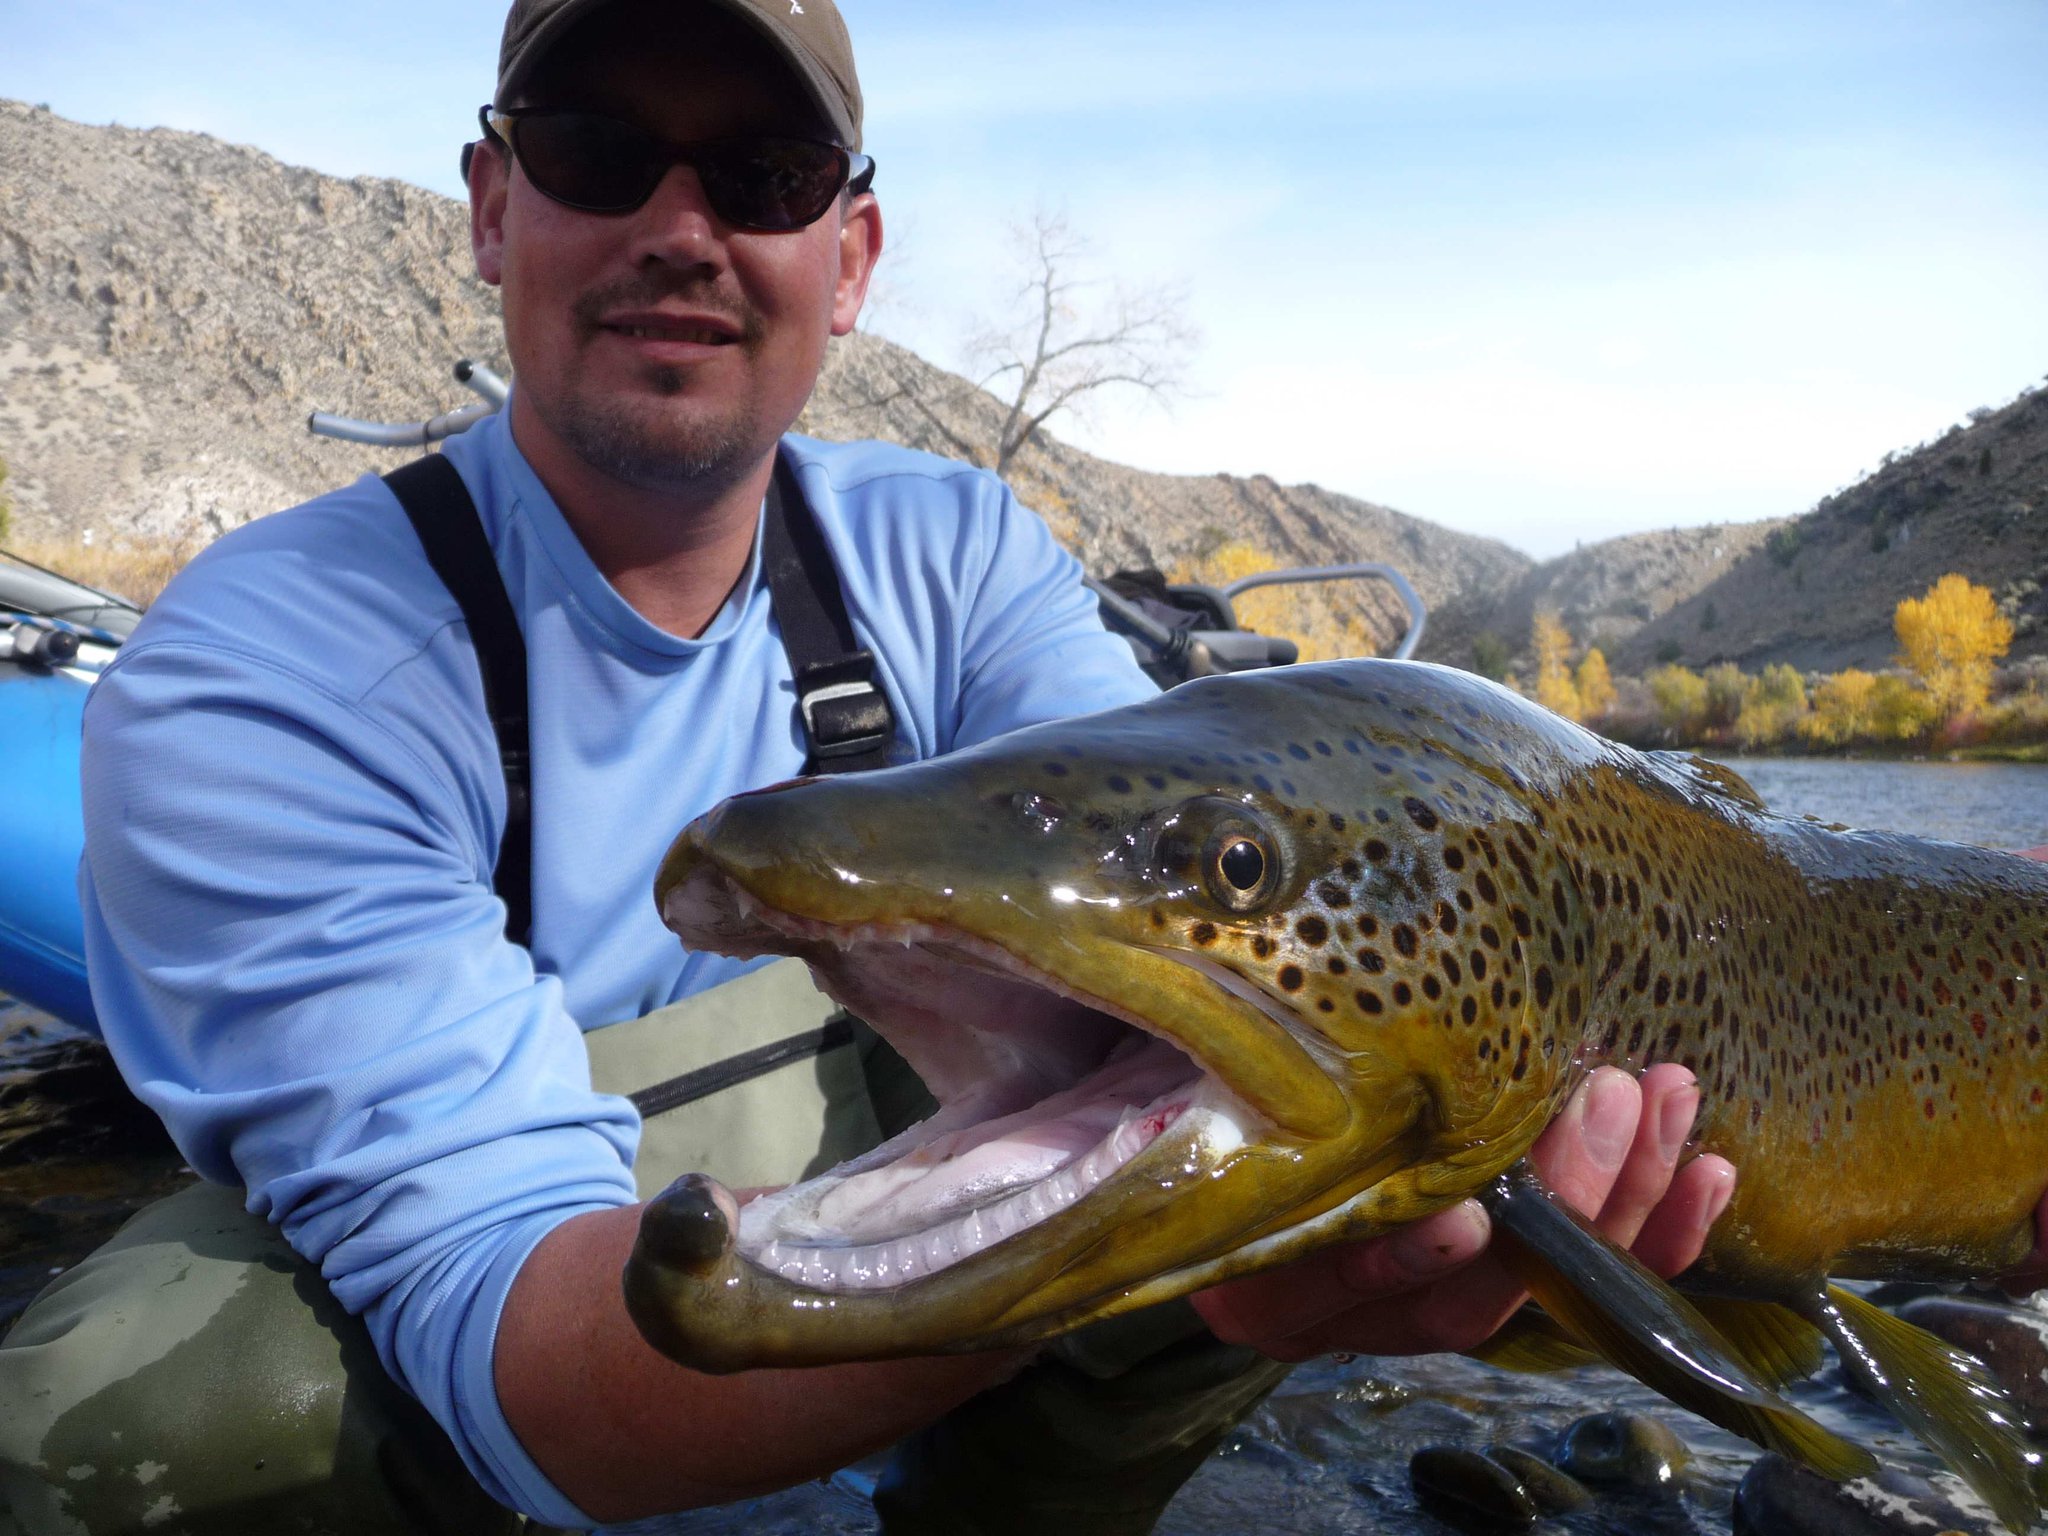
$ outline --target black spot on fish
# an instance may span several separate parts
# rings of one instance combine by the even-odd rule
[[[1456,846],[1448,846],[1444,849],[1442,857],[1446,868],[1454,872],[1461,871],[1466,863],[1464,852]]]
[[[1303,942],[1314,947],[1320,947],[1328,942],[1329,932],[1327,923],[1321,917],[1309,915],[1300,919],[1296,925],[1296,932]]]
[[[1342,833],[1347,827],[1347,820],[1342,814],[1332,812],[1328,819],[1330,828],[1333,832]]]
[[[1462,970],[1456,957],[1447,953],[1441,957],[1441,964],[1449,983],[1454,987],[1461,984],[1462,976]]]
[[[1196,923],[1190,931],[1190,940],[1198,946],[1206,947],[1214,943],[1218,936],[1218,931],[1212,923],[1204,921]]]
[[[1476,999],[1467,994],[1460,1002],[1460,1016],[1465,1025],[1470,1026],[1475,1023],[1478,1011]]]
[[[1418,828],[1426,832],[1434,830],[1439,824],[1439,818],[1435,810],[1418,798],[1409,797],[1403,800],[1403,809]]]
[[[1539,966],[1534,974],[1533,985],[1538,1007],[1547,1008],[1554,993],[1555,982],[1550,969],[1545,966]]]
[[[1252,935],[1251,942],[1251,947],[1256,957],[1261,960],[1269,959],[1272,954],[1274,947],[1272,940],[1265,934],[1261,933]]]
[[[1414,926],[1404,923],[1395,926],[1392,932],[1393,942],[1398,952],[1404,957],[1412,958],[1418,953],[1418,936]]]
[[[1388,844],[1378,839],[1368,839],[1363,850],[1367,861],[1377,864],[1385,863],[1390,856],[1391,851]]]
[[[1167,785],[1167,780],[1163,775],[1155,774],[1147,774],[1146,779],[1147,785],[1156,791],[1163,791]]]
[[[1370,948],[1361,948],[1356,955],[1357,961],[1363,970],[1370,974],[1377,974],[1383,972],[1385,968],[1384,958],[1376,951]]]
[[[1424,994],[1430,1001],[1437,1001],[1442,995],[1443,989],[1442,984],[1433,973],[1426,973],[1421,980],[1421,987]]]
[[[1127,794],[1131,792],[1133,787],[1130,780],[1120,775],[1111,775],[1106,782],[1111,791],[1118,794]]]
[[[1326,1013],[1334,1012],[1335,1006],[1334,1002],[1327,997],[1319,997],[1316,1005],[1319,1011]]]
[[[1330,974],[1334,976],[1342,976],[1348,972],[1349,966],[1345,959],[1339,956],[1332,956],[1327,962],[1327,967]]]
[[[1048,761],[1041,764],[1042,771],[1051,777],[1060,778],[1068,776],[1069,770],[1065,764],[1055,761]]]
[[[1254,774],[1252,780],[1253,785],[1258,789],[1271,794],[1274,787],[1272,782],[1265,774]]]
[[[1290,743],[1287,749],[1288,755],[1299,761],[1308,761],[1311,755],[1309,751],[1297,743]]]
[[[1291,964],[1282,967],[1277,977],[1283,990],[1290,992],[1298,991],[1305,984],[1305,974],[1299,966]]]
[[[1393,992],[1394,1000],[1397,1006],[1406,1007],[1412,1003],[1413,997],[1413,992],[1410,986],[1404,981],[1394,983]]]
[[[1325,904],[1333,908],[1343,908],[1351,905],[1352,893],[1345,887],[1333,881],[1326,881],[1318,887],[1318,895]]]

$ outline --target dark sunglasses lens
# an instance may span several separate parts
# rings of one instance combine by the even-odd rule
[[[633,125],[599,115],[563,112],[516,118],[512,129],[513,149],[528,178],[545,195],[570,205],[595,211],[625,211],[642,205],[665,173],[666,162],[654,140]]]
[[[824,214],[845,183],[847,160],[842,150],[805,140],[764,137],[699,145],[692,158],[712,209],[730,224],[766,230],[790,230],[808,225]]]

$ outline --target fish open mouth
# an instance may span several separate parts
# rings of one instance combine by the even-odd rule
[[[775,909],[720,872],[703,867],[666,895],[663,918],[691,943],[733,954],[794,954],[807,960],[824,991],[875,1028],[916,1070],[940,1105],[936,1113],[860,1157],[802,1183],[754,1197],[741,1207],[734,1239],[738,1256],[794,1285],[823,1292],[879,1292],[937,1275],[1076,1206],[1132,1169],[1153,1148],[1180,1164],[1198,1147],[1203,1160],[1241,1145],[1262,1118],[1151,1021],[1102,998],[1089,996],[993,941],[924,922],[829,923]]]

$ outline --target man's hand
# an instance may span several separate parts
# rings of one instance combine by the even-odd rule
[[[1487,1339],[1527,1297],[1498,1260],[1485,1253],[1491,1226],[1481,1206],[1471,1200],[1385,1237],[1325,1251],[1293,1264],[1200,1292],[1192,1300],[1217,1336],[1286,1361],[1338,1351],[1393,1355],[1462,1350]],[[1653,1066],[1638,1080],[1615,1068],[1599,1068],[1538,1140],[1530,1156],[1549,1188],[1596,1221],[1601,1230],[1663,1276],[1676,1275],[1700,1255],[1710,1226],[1732,1197],[1736,1171],[1726,1159],[1706,1154],[1679,1165],[1700,1099],[1692,1073],[1681,1066]]]

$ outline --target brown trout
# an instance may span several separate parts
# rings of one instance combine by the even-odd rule
[[[1833,1285],[1829,1277],[1973,1278],[2010,1271],[2029,1253],[2048,1170],[2048,868],[2006,854],[1782,818],[1718,765],[1614,745],[1474,676],[1420,664],[1356,661],[1203,680],[1138,706],[1035,728],[932,762],[738,796],[684,830],[656,883],[662,916],[693,948],[803,956],[829,992],[879,1030],[923,1077],[942,1107],[929,1121],[825,1176],[748,1202],[693,1176],[650,1205],[624,1283],[647,1339],[686,1366],[722,1371],[983,1348],[1037,1339],[1482,1197],[1544,1312],[1523,1331],[1596,1351],[1685,1406],[1837,1478],[1870,1469],[1870,1457],[1799,1414],[1776,1390],[1819,1365],[1821,1338],[2018,1530],[2038,1509],[2035,1460],[1976,1362]],[[1696,1146],[1732,1158],[1742,1178],[1680,1295],[1548,1198],[1521,1160],[1584,1074],[1603,1061],[1635,1068],[1682,1062],[1702,1088]]]

